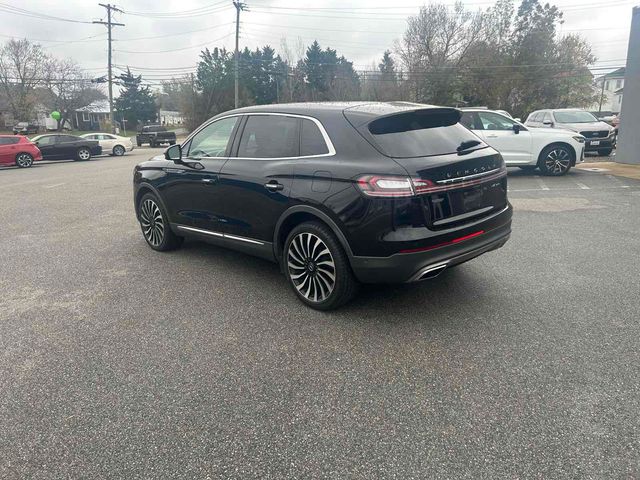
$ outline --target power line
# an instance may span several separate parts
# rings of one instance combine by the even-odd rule
[[[228,22],[221,24],[213,25],[205,28],[187,31],[170,34],[166,34],[154,36],[143,37],[127,38],[117,39],[117,41],[124,42],[162,38],[165,38],[190,34],[205,31],[212,30],[212,29],[230,25],[234,24],[234,22]]]
[[[200,44],[174,49],[155,51],[140,51],[118,50],[113,50],[118,53],[139,54],[148,54],[167,53],[181,51],[205,46],[210,45],[214,42],[221,40],[233,34],[230,33],[218,38],[210,40]]]
[[[83,21],[72,19],[54,16],[37,12],[32,11],[9,5],[0,2],[0,11],[7,13],[41,19],[48,20],[67,22],[72,23],[78,23],[89,24],[93,22],[87,21]]]

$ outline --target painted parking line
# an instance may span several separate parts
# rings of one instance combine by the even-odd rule
[[[539,192],[543,191],[551,193],[561,191],[573,191],[586,190],[581,187],[566,187],[564,188],[545,189],[539,188],[531,188],[515,189],[509,188],[507,193],[526,192]],[[634,187],[627,185],[615,185],[617,186],[601,187],[587,187],[586,189],[594,191],[601,190],[630,189]],[[640,189],[640,186],[637,187]]]
[[[43,186],[43,188],[48,189],[54,188],[65,185],[66,183],[67,182],[62,182],[64,183],[61,183],[50,185]]]
[[[574,181],[575,184],[581,189],[585,190],[589,190],[590,188],[590,187],[580,182]]]
[[[539,190],[550,190],[550,189],[540,177],[536,177],[536,181],[540,186]]]

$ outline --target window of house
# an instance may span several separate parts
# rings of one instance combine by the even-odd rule
[[[299,141],[298,118],[275,115],[251,115],[245,125],[238,151],[238,157],[253,158],[282,158],[299,156]]]
[[[89,112],[82,112],[82,120],[85,122],[89,122],[90,120],[90,116]]]
[[[622,79],[618,79],[617,81],[616,79],[616,89],[618,89],[622,87],[622,83],[623,81]]]
[[[329,150],[322,134],[316,123],[310,120],[304,119],[302,121],[300,140],[300,156],[307,156],[328,154]]]

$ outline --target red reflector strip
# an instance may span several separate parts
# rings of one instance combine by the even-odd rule
[[[430,246],[412,249],[401,250],[400,253],[414,253],[426,251],[431,250],[445,246],[454,244],[462,242],[467,240],[481,235],[485,233],[484,229],[470,234],[446,242]]]

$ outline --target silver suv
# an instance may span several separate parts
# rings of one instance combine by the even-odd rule
[[[600,121],[590,113],[581,109],[552,109],[548,110],[540,110],[532,112],[528,117],[525,123],[526,127],[533,127],[558,128],[575,132],[580,134],[585,137],[585,152],[591,152],[596,151],[598,154],[606,156],[611,154],[615,140],[615,131],[611,126],[604,122]]]

